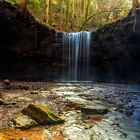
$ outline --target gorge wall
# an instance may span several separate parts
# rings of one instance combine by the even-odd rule
[[[140,80],[140,64],[139,66],[140,58],[140,23],[140,10],[138,7],[135,12],[135,13],[130,12],[126,18],[122,19],[121,19],[102,28],[97,31],[95,37],[94,36],[93,47],[92,56],[93,56],[92,60],[92,65],[95,66],[95,72],[97,72],[97,79],[104,81],[109,81],[128,82],[132,81],[133,82],[139,82]]]
[[[56,77],[59,78],[54,74],[60,70],[59,66],[57,64],[61,63],[61,56],[57,56],[58,54],[57,47],[56,49],[55,42],[55,31],[37,22],[33,16],[27,11],[25,12],[27,13],[22,14],[17,11],[17,8],[8,3],[4,1],[4,3],[0,2],[0,79],[6,78],[10,79],[25,80],[35,80],[52,79],[52,77]]]
[[[24,80],[39,81],[62,81],[62,72],[64,68],[62,50],[63,44],[62,46],[63,37],[63,33],[56,33],[55,31],[36,21],[36,19],[27,11],[23,14],[19,13],[16,7],[4,1],[5,2],[0,2],[0,79]],[[140,34],[138,30],[134,30],[134,18],[137,18],[137,23],[139,20],[139,8],[136,12],[137,16],[133,16],[132,12],[124,19],[122,19],[104,27],[91,35],[92,40],[91,43],[91,56],[90,54],[91,76],[94,81],[99,81],[120,82],[125,81],[132,82],[140,82],[140,67],[139,63],[140,59]]]

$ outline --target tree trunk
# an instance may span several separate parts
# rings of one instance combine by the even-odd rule
[[[69,18],[70,14],[69,16],[70,12],[70,0],[66,0],[66,28],[68,32],[69,30]]]
[[[138,0],[133,0],[132,3],[132,14],[134,17],[133,31],[139,33],[140,33],[140,10],[136,10],[139,6],[140,8],[140,2],[139,4]]]
[[[135,11],[136,8],[139,7],[139,3],[138,0],[133,0],[132,3],[132,11]]]
[[[46,0],[46,11],[45,9],[46,13],[46,24],[49,24],[49,0]]]

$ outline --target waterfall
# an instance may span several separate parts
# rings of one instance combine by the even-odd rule
[[[75,33],[63,33],[63,56],[64,62],[62,62],[68,66],[65,69],[64,76],[65,74],[65,80],[68,81],[89,81],[90,77],[90,48],[91,36],[91,32],[79,32]]]

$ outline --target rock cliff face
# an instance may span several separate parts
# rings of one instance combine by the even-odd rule
[[[16,7],[10,5],[9,3],[5,2],[0,2],[0,77],[1,79],[5,78],[21,80],[42,80],[48,78],[46,79],[60,78],[55,75],[60,69],[58,65],[57,64],[61,63],[61,57],[58,57],[57,51],[55,43],[55,31],[46,27],[46,26],[39,23],[31,15],[28,11],[26,13],[22,14],[18,12]]]
[[[132,81],[139,82],[140,80],[140,64],[139,66],[140,58],[140,30],[138,30],[140,26],[139,21],[140,23],[140,18],[138,18],[140,15],[140,10],[138,7],[135,12],[136,13],[131,13],[130,11],[129,15],[125,18],[118,21],[105,26],[104,28],[98,30],[95,35],[93,43],[92,57],[92,65],[95,66],[94,73],[97,77],[95,77],[99,80],[106,81]]]
[[[39,81],[37,80],[52,81],[56,80],[59,81],[62,79],[63,60],[62,56],[62,33],[57,33],[57,41],[56,38],[56,32],[53,30],[48,28],[35,20],[28,11],[23,14],[18,12],[16,7],[13,6],[6,2],[0,2],[0,79],[4,79],[6,78],[16,80],[32,80]],[[91,60],[90,58],[92,76],[94,81],[133,81],[140,82],[140,67],[139,63],[140,59],[140,36],[139,25],[140,19],[138,18],[140,14],[140,10],[137,8],[135,17],[131,12],[126,18],[105,26],[105,27],[92,34]]]

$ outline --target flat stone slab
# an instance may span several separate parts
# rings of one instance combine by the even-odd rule
[[[14,119],[13,118],[13,122],[16,128],[24,129],[28,129],[34,127],[38,125],[39,124],[28,116],[27,115],[23,115],[18,117]]]
[[[22,113],[29,116],[30,117],[40,124],[45,124],[43,125],[48,124],[53,124],[62,123],[65,121],[59,117],[59,116],[54,113],[48,108],[45,106],[38,104],[30,104],[30,105],[22,110]]]
[[[91,107],[93,108],[86,106],[88,107],[81,108],[81,112],[86,115],[102,115],[107,114],[109,110],[108,109],[108,108],[100,106]]]

